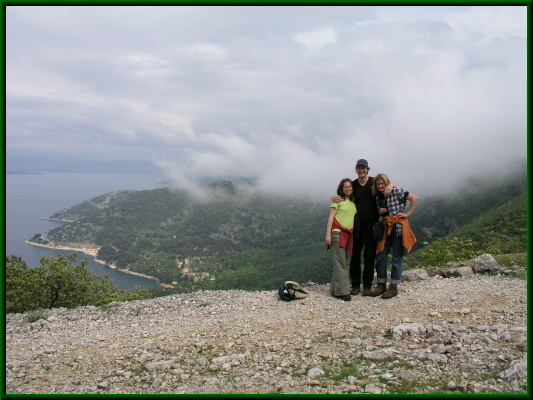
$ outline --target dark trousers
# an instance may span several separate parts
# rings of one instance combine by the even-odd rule
[[[359,288],[361,284],[361,253],[363,253],[363,257],[364,267],[362,277],[363,287],[369,289],[371,288],[374,275],[374,268],[376,253],[375,255],[377,242],[371,239],[365,243],[362,238],[354,238],[353,247],[353,254],[350,263],[350,276],[353,288]]]

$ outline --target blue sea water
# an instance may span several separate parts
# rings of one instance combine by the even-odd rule
[[[70,254],[72,251],[51,249],[30,245],[24,242],[38,233],[44,233],[64,223],[40,219],[65,208],[73,206],[99,195],[119,190],[138,190],[155,189],[157,184],[167,178],[154,175],[109,174],[101,173],[43,173],[41,174],[20,174],[6,175],[5,191],[5,255],[21,256],[31,268],[38,266],[40,257],[44,256],[48,257],[60,254]],[[95,262],[92,256],[87,267],[96,274],[109,274],[114,283],[121,289],[131,289],[136,285],[146,288],[152,288],[158,286],[157,281],[124,273]],[[78,252],[77,260],[81,261],[86,255]]]

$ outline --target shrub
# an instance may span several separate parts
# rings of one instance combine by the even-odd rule
[[[133,290],[120,290],[110,279],[108,273],[101,276],[92,273],[85,267],[90,259],[86,258],[79,264],[75,266],[76,253],[72,253],[66,256],[60,255],[56,257],[41,257],[39,267],[29,269],[23,260],[14,256],[6,257],[6,313],[21,313],[33,310],[49,309],[62,307],[73,308],[80,306],[93,305],[99,306],[114,301],[128,301],[149,298],[149,291],[138,286]]]
[[[475,242],[469,239],[459,239],[455,237],[451,238],[438,239],[429,244],[426,242],[424,243],[425,247],[419,251],[417,255],[419,267],[436,266],[441,266],[451,261],[465,261],[473,258],[478,255],[475,249]]]
[[[31,323],[36,321],[42,319],[46,318],[47,312],[47,311],[43,309],[38,309],[40,310],[35,310],[29,311],[24,314],[24,318],[27,322]]]

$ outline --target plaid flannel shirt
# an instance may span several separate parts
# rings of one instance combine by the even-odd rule
[[[395,215],[400,212],[404,212],[406,203],[406,199],[409,194],[410,193],[402,188],[394,187],[389,197],[387,197],[387,207],[389,215]],[[396,231],[398,235],[402,234],[402,224],[396,224]],[[376,196],[376,202],[379,209],[379,196]]]

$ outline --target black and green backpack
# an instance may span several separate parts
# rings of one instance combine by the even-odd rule
[[[278,292],[280,299],[284,301],[288,301],[307,298],[308,293],[303,290],[303,286],[297,282],[291,281],[286,281],[279,286]]]

